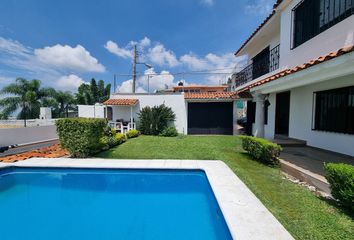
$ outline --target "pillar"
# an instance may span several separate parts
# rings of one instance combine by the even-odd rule
[[[265,118],[264,120],[265,111],[264,113],[265,109],[264,107],[265,95],[263,94],[258,93],[254,94],[254,99],[256,103],[255,123],[253,133],[255,137],[265,138],[264,137],[264,124]]]
[[[233,101],[233,135],[238,135],[239,133],[237,125],[237,117],[238,119],[237,112],[237,106],[236,101]]]

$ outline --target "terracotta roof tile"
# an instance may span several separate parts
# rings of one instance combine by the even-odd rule
[[[60,144],[54,144],[54,145],[47,147],[42,148],[19,154],[12,155],[3,157],[0,157],[0,162],[10,163],[24,160],[35,157],[42,157],[51,158],[69,156],[69,152],[61,148]]]
[[[234,99],[238,98],[237,94],[234,92],[203,92],[199,93],[185,93],[184,96],[185,99]]]
[[[272,17],[276,12],[276,8],[280,5],[283,0],[277,0],[273,6],[273,10],[272,11],[266,18],[256,29],[246,40],[241,46],[235,53],[236,56],[246,44],[258,33],[261,29]]]
[[[135,105],[137,104],[139,100],[137,99],[109,99],[102,104],[107,105],[113,105],[130,106]]]
[[[280,78],[300,71],[316,65],[332,59],[351,52],[354,52],[354,45],[350,45],[342,48],[337,51],[333,52],[330,53],[324,56],[321,56],[316,59],[312,60],[308,62],[294,67],[289,69],[286,69],[264,79],[262,79],[246,87],[239,90],[238,93],[249,90],[250,89],[257,86],[276,80]]]

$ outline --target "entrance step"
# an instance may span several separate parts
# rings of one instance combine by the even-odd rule
[[[307,142],[302,140],[292,138],[286,137],[288,136],[279,135],[275,135],[273,142],[283,147],[297,147],[306,146]]]

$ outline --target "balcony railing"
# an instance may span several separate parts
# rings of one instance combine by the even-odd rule
[[[235,82],[235,87],[238,87],[263,75],[273,71],[279,68],[279,45],[277,45],[277,46],[270,50],[269,49],[269,54],[266,55],[262,58],[245,67],[244,69],[237,73],[233,74],[232,78]]]

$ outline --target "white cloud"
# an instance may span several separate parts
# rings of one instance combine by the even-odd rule
[[[117,87],[117,92],[124,93],[131,93],[132,91],[132,84],[133,80],[132,79],[122,82],[122,84]],[[146,90],[139,86],[136,87],[136,92],[139,93],[145,93],[146,91]]]
[[[159,43],[155,43],[152,47],[151,39],[145,37],[139,41],[130,41],[125,47],[121,47],[116,43],[110,40],[106,43],[104,47],[111,53],[119,57],[127,59],[128,57],[129,59],[133,58],[133,49],[134,45],[137,45],[139,52],[139,62],[148,62],[153,64],[157,66],[161,66],[175,67],[179,65],[179,61],[173,51],[166,49],[163,44]]]
[[[130,49],[125,48],[121,48],[114,42],[110,40],[108,40],[104,47],[110,52],[120,57],[125,58],[132,58],[133,56],[132,50]]]
[[[135,43],[139,49],[139,61],[148,63],[154,65],[152,66],[167,68],[184,67],[189,70],[196,71],[205,71],[204,77],[201,75],[197,77],[208,81],[206,83],[213,84],[218,84],[226,82],[231,73],[237,70],[244,66],[246,58],[244,57],[240,57],[236,58],[233,53],[219,54],[209,53],[204,56],[199,56],[191,52],[178,57],[176,55],[172,50],[166,49],[162,43],[157,42],[153,42],[148,38],[146,37],[139,41],[131,41],[123,48],[119,48],[120,53],[128,52],[130,54]],[[152,87],[158,89],[164,88],[164,84],[170,85],[174,81],[165,76],[171,74],[161,73],[159,77],[154,77],[158,85]],[[128,55],[122,54],[115,54],[121,57],[128,57]],[[129,93],[131,88],[124,85],[122,89],[129,89]],[[117,44],[109,40],[113,46],[118,46]],[[142,87],[146,89],[146,85]]]
[[[201,3],[205,5],[210,6],[214,5],[215,1],[214,3],[214,0],[200,0]]]
[[[276,1],[272,0],[249,0],[249,2],[245,7],[245,9],[246,13],[258,15],[262,15],[262,16],[270,14],[273,8],[274,2]]]
[[[159,66],[163,66],[176,67],[178,64],[179,66],[179,61],[177,59],[175,54],[170,50],[166,50],[166,49],[162,44],[158,43],[152,48],[150,48],[147,54],[148,59],[154,64],[158,65]]]
[[[188,68],[194,70],[203,70],[208,69],[209,65],[205,59],[200,58],[194,54],[192,53],[188,54],[186,54],[180,57],[180,61],[184,64],[187,65]]]
[[[105,67],[101,64],[100,64],[96,58],[92,57],[90,53],[84,47],[80,45],[73,47],[66,45],[62,45],[58,44],[51,47],[48,46],[41,49],[35,49],[34,52],[35,57],[40,61],[46,64],[59,68],[65,68],[79,71],[90,72],[105,72]]]
[[[95,58],[81,45],[74,47],[59,45],[60,44],[37,49],[30,48],[17,41],[0,37],[0,63],[8,67],[6,76],[24,76],[24,77],[41,79],[44,85],[59,87],[63,89],[73,88],[83,81],[78,75],[79,73],[86,72],[101,72],[105,71],[105,67]],[[0,78],[0,85],[4,83]],[[68,72],[73,73],[69,76]]]
[[[143,47],[145,47],[150,46],[151,42],[151,40],[149,38],[145,37],[140,41],[140,46]]]
[[[82,84],[86,82],[83,79],[76,75],[72,74],[69,75],[66,75],[59,78],[57,82],[57,86],[62,89],[67,90],[77,90],[77,88]]]
[[[175,77],[169,72],[170,71],[164,70],[159,73],[155,73],[154,69],[149,69],[147,70],[146,70],[144,75],[137,78],[136,85],[136,92],[144,93],[148,91],[149,89],[149,92],[154,92],[155,90],[159,90],[167,88],[170,88],[177,85],[177,83],[181,80],[175,81]],[[130,79],[123,82],[122,83],[122,84],[117,87],[117,92],[126,93],[131,93],[132,91],[132,79]],[[150,75],[150,77],[147,76]],[[149,79],[149,84],[148,82]]]

